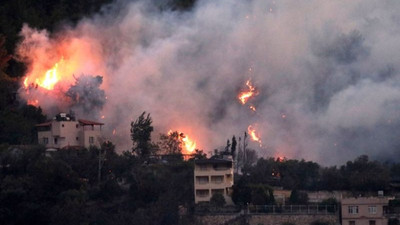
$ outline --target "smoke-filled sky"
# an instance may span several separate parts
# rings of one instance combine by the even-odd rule
[[[254,142],[248,144],[257,151],[259,156],[283,156],[316,161],[325,165],[340,164],[363,154],[368,154],[372,159],[392,160],[400,157],[400,13],[400,3],[396,1],[372,0],[334,1],[322,0],[293,1],[279,0],[198,0],[196,6],[188,12],[159,11],[147,1],[119,2],[104,9],[101,14],[82,20],[75,28],[67,27],[53,34],[25,26],[21,33],[25,38],[20,48],[20,55],[26,62],[43,61],[54,63],[59,60],[51,57],[62,54],[66,61],[74,61],[74,77],[83,75],[103,75],[103,88],[107,97],[101,113],[105,118],[90,118],[104,121],[107,135],[122,151],[130,148],[130,122],[135,119],[144,111],[151,113],[155,128],[153,139],[157,139],[159,133],[165,133],[170,129],[184,132],[197,141],[198,147],[206,152],[224,145],[231,135],[242,136],[249,125],[255,125],[260,135],[263,147]],[[260,94],[248,101],[258,109],[254,113],[246,106],[241,105],[237,98],[239,92],[246,89],[245,83],[249,78]],[[45,111],[50,112],[55,105],[62,109],[60,101],[50,101],[47,96],[45,101],[38,100]]]

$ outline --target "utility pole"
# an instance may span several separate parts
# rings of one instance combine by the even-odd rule
[[[102,150],[100,146],[99,150],[99,154],[98,167],[98,183],[99,185],[101,181],[101,177],[102,161],[102,152],[101,154]]]
[[[245,130],[244,135],[243,146],[244,164],[245,166],[247,163],[247,151],[246,149],[247,145],[246,141],[247,137],[247,133]]]

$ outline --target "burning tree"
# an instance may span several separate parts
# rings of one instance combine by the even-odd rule
[[[170,131],[167,135],[163,134],[160,134],[160,137],[159,146],[162,152],[168,154],[182,154],[182,147],[181,135],[183,134],[176,131],[174,132]]]

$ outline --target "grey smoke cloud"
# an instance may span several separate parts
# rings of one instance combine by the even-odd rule
[[[81,70],[86,74],[98,74],[104,77],[103,86],[107,99],[102,111],[110,139],[121,149],[130,149],[129,124],[144,111],[152,113],[156,133],[165,133],[170,129],[184,132],[196,139],[199,147],[207,152],[224,144],[232,135],[241,136],[250,124],[257,123],[263,144],[261,149],[257,143],[249,143],[262,156],[282,156],[317,161],[323,164],[343,163],[361,154],[369,154],[372,158],[389,159],[399,155],[400,138],[399,117],[400,88],[398,63],[400,59],[400,26],[398,13],[400,4],[393,1],[278,1],[258,0],[246,1],[224,0],[217,1],[199,0],[192,11],[181,13],[167,11],[159,12],[146,1],[129,2],[123,1],[114,4],[123,4],[122,10],[105,9],[101,15],[82,20],[76,28],[67,28],[60,34],[73,38],[90,40],[91,47],[102,54],[103,73]],[[251,102],[258,108],[256,114],[238,102],[237,95],[249,77],[260,92]],[[116,134],[111,134],[115,128]]]

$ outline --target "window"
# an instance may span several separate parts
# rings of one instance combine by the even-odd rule
[[[355,221],[349,221],[349,225],[355,225]]]
[[[62,124],[62,127],[64,127],[64,124]]]
[[[358,214],[358,206],[348,206],[348,213],[351,214]]]
[[[90,144],[94,144],[94,137],[89,137],[89,142]]]
[[[211,176],[211,181],[214,183],[218,183],[216,184],[221,183],[224,181],[224,176]]]
[[[207,189],[205,190],[196,190],[196,196],[202,197],[206,197],[209,196],[209,190]]]
[[[49,139],[46,137],[44,137],[42,141],[44,143],[42,144],[46,144],[45,145],[49,143]]]
[[[227,170],[228,168],[226,165],[222,164],[214,164],[213,166],[214,170],[220,171],[223,170]]]
[[[56,138],[54,138],[54,144],[58,144],[58,139]]]
[[[197,183],[200,184],[207,184],[209,181],[209,177],[207,176],[197,176],[196,179]]]
[[[219,194],[225,195],[224,194],[224,189],[212,189],[211,191],[212,195]]]
[[[76,128],[79,128],[79,124],[76,124]]]
[[[208,169],[207,165],[199,165],[200,170],[205,171]]]
[[[376,214],[377,212],[377,206],[368,206],[368,210],[369,214]]]
[[[76,137],[76,141],[80,140],[79,139],[79,137]]]
[[[369,225],[376,225],[376,221],[374,220],[369,220]]]

